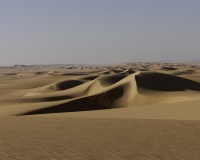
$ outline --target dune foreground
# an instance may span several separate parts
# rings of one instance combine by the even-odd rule
[[[30,66],[18,65],[11,67],[0,67],[0,120],[0,159],[59,159],[200,159],[200,133],[200,66],[189,64],[157,63],[127,63],[125,64],[104,66],[76,65],[46,65]]]

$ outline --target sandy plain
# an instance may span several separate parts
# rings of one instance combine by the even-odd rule
[[[11,67],[0,67],[0,155],[2,160],[13,159],[200,159],[200,66],[189,64],[159,63],[128,63],[124,64],[103,66],[83,65],[40,65],[30,66],[18,65]]]

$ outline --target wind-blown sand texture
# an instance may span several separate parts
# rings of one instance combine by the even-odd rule
[[[32,66],[18,65],[11,67],[0,67],[0,154],[2,159],[91,159],[200,159],[200,145],[200,124],[200,66],[188,64],[160,63],[126,63],[126,64],[102,66],[84,65],[39,65]]]

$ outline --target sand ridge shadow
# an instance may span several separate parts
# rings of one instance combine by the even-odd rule
[[[101,86],[106,87],[107,87],[116,83],[126,77],[126,75],[122,74],[115,74],[111,75],[108,75],[100,77],[98,80],[100,82]]]
[[[56,83],[52,86],[50,87],[53,89],[58,91],[63,90],[69,89],[80,85],[84,83],[83,82],[78,80],[63,80],[65,81],[61,81]]]
[[[141,87],[154,90],[163,91],[180,91],[191,90],[200,91],[200,83],[187,79],[171,75],[157,72],[141,72],[140,74],[135,76],[136,82],[139,87]]]
[[[45,108],[39,109],[32,111],[16,115],[19,116],[28,115],[45,114],[55,113],[70,112],[85,111],[94,110],[111,109],[111,108],[96,101],[96,98],[90,97],[84,97],[86,98],[82,98],[75,100],[62,104],[52,106]]]

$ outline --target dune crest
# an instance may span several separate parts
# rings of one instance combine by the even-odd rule
[[[187,65],[175,64],[151,63],[128,63],[114,66],[62,66],[32,67],[26,66],[23,71],[23,66],[17,67],[13,67],[11,72],[8,68],[1,69],[0,92],[1,97],[0,100],[0,115],[30,115],[60,113],[81,111],[98,110],[120,108],[134,107],[158,104],[180,102],[187,101],[200,100],[200,77],[200,67]]]

